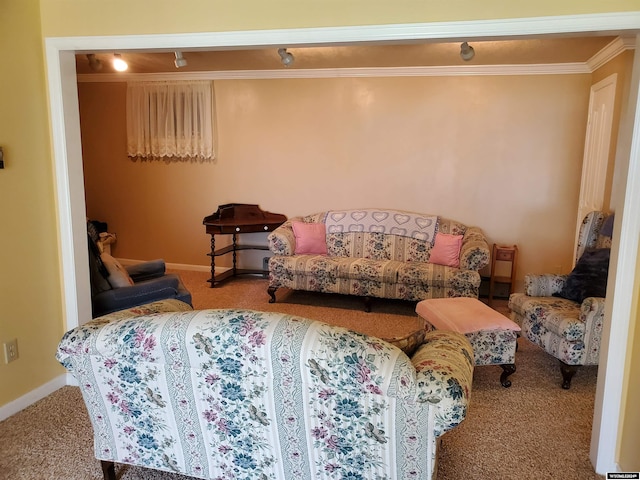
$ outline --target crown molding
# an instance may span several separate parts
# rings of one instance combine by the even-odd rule
[[[586,63],[591,71],[592,72],[596,70],[611,60],[624,51],[635,49],[635,37],[618,37],[611,42],[589,59]]]
[[[410,67],[343,68],[325,69],[298,69],[213,71],[156,73],[140,74],[115,73],[103,74],[82,74],[77,76],[80,83],[143,81],[207,80],[268,79],[297,79],[387,77],[440,77],[463,76],[543,75],[584,74],[592,73],[586,63],[565,63],[561,64],[485,65]]]

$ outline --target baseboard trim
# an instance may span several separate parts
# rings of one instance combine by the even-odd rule
[[[181,263],[165,263],[166,267],[169,269],[195,271],[209,272],[211,268],[210,266],[206,265],[180,264]],[[122,265],[133,265],[145,262],[147,260],[141,260],[122,258],[116,258]]]
[[[175,263],[166,263],[166,267],[170,269],[180,270],[195,271],[210,272],[211,268],[210,266],[202,265],[181,264]]]
[[[67,385],[78,385],[73,376],[67,373],[61,375],[7,404],[0,407],[0,422],[19,412],[61,388]]]

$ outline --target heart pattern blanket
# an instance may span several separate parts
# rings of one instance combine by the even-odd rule
[[[404,211],[372,209],[362,209],[360,210],[333,210],[328,212],[325,221],[326,228],[328,233],[364,232],[390,234],[409,237],[433,243],[439,217],[435,215],[427,215]]]

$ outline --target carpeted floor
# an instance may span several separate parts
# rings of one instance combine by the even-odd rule
[[[597,368],[585,367],[577,372],[570,390],[561,390],[557,361],[524,339],[520,339],[516,362],[518,371],[512,376],[513,386],[505,390],[499,383],[500,368],[495,365],[475,368],[469,413],[462,424],[442,437],[437,478],[441,480],[466,479],[542,479],[587,480],[605,478],[595,474],[588,457]],[[74,387],[65,387],[0,424],[0,479],[32,479],[97,480],[102,478],[99,462],[93,458],[91,426],[79,390]],[[265,279],[258,277],[239,277],[211,290],[206,281],[208,274],[200,272],[179,272],[194,297],[194,308],[247,308],[296,314],[383,337],[399,337],[413,330],[416,320],[413,304],[402,302],[374,301],[372,313],[364,313],[362,299],[300,292],[277,291],[278,302],[269,305]],[[188,477],[120,465],[117,469],[119,480],[182,480]],[[503,301],[499,309],[504,313],[506,308]]]

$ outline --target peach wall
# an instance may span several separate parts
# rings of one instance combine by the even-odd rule
[[[292,216],[334,208],[388,207],[442,215],[483,228],[490,242],[518,243],[520,254],[518,274],[571,269],[573,231],[578,193],[590,82],[590,75],[560,75],[556,76],[509,76],[263,80],[228,80],[215,82],[218,113],[219,156],[215,163],[132,162],[126,159],[124,114],[125,84],[79,83],[88,213],[91,217],[106,220],[119,237],[113,253],[120,258],[143,259],[162,257],[173,263],[208,265],[209,242],[201,220],[220,204],[231,202],[258,203],[263,209]]]

